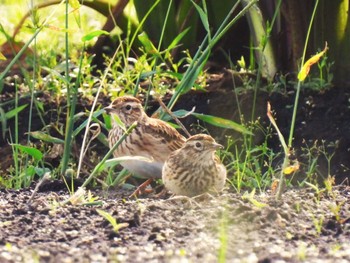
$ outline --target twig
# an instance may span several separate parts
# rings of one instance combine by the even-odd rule
[[[160,98],[159,96],[155,96],[155,98],[166,113],[172,117],[175,121],[181,128],[185,133],[188,136],[186,137],[191,137],[191,135],[186,128],[179,120],[167,107]]]
[[[37,184],[32,194],[28,200],[27,202],[28,206],[32,201],[34,197],[38,191],[41,185],[45,182],[50,179],[50,173],[48,172],[46,172],[42,178]]]

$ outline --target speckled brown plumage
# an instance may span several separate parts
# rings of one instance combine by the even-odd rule
[[[116,99],[105,110],[112,116],[112,129],[110,130],[108,138],[110,147],[114,145],[124,133],[124,130],[119,126],[115,120],[115,115],[119,117],[126,127],[137,121],[137,127],[131,133],[114,152],[114,157],[129,156],[141,156],[149,158],[153,162],[148,162],[136,160],[124,161],[120,164],[133,173],[146,178],[161,178],[162,167],[169,154],[175,150],[180,148],[186,139],[175,129],[165,122],[161,120],[149,117],[145,113],[140,101],[136,98],[129,96],[124,96]]]
[[[219,143],[218,145],[211,136],[203,134],[198,134],[189,138],[181,148],[171,153],[163,168],[163,173],[162,177],[165,187],[173,193],[179,195],[193,197],[207,192],[212,193],[216,193],[222,190],[225,184],[226,178],[226,168],[215,154],[216,150],[222,147]]]

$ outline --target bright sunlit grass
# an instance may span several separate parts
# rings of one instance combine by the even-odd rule
[[[57,54],[63,54],[65,47],[65,5],[63,1],[62,3],[39,9],[37,13],[38,23],[39,27],[54,11],[54,14],[48,22],[47,27],[41,31],[37,38],[37,51],[40,56],[47,57],[45,56],[52,57],[52,50]],[[88,33],[101,28],[105,22],[106,17],[94,10],[85,6],[81,6],[80,11],[81,28],[80,29],[71,11],[69,15],[69,36],[72,47],[71,51],[73,52],[83,45],[81,38]],[[31,8],[31,2],[27,0],[14,1],[6,0],[2,2],[2,7],[0,10],[0,23],[3,27],[9,36],[13,36],[13,33],[23,17],[24,17]],[[34,33],[34,27],[32,18],[28,16],[14,40],[26,43]],[[6,43],[6,37],[2,34],[0,34],[0,44]],[[33,1],[34,5],[37,5],[48,1],[39,0],[41,1]],[[73,53],[71,57],[75,57]]]

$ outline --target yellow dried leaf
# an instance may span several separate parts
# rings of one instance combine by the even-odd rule
[[[276,180],[273,181],[271,185],[271,190],[274,195],[277,191],[278,186],[279,182],[280,181],[276,179]]]
[[[297,171],[297,169],[298,171],[300,166],[298,161],[297,163],[296,161],[296,163],[287,167],[283,170],[283,173],[286,175],[292,174],[292,173]]]
[[[298,76],[298,80],[300,81],[304,81],[307,76],[308,76],[311,66],[319,61],[319,60],[325,53],[328,49],[328,47],[327,42],[326,42],[324,50],[311,57],[310,59],[306,61],[299,72]]]
[[[6,60],[6,58],[0,51],[0,60]]]

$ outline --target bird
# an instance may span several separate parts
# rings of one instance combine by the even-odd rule
[[[178,196],[193,197],[208,193],[218,193],[223,189],[226,181],[227,173],[225,166],[221,162],[217,155],[215,154],[216,150],[224,148],[223,146],[217,143],[210,135],[202,134],[190,136],[181,147],[170,154],[163,167],[162,176],[162,180],[166,189]]]
[[[166,122],[155,118],[149,117],[145,112],[140,100],[135,97],[129,96],[121,96],[112,101],[110,105],[104,109],[111,117],[112,127],[108,135],[109,147],[112,148],[124,133],[125,131],[121,126],[117,118],[128,128],[136,121],[137,125],[125,139],[116,149],[113,153],[113,157],[132,156],[140,156],[145,157],[151,160],[150,162],[135,159],[122,161],[120,164],[133,174],[149,179],[142,185],[134,193],[140,192],[154,179],[162,177],[162,169],[164,164],[170,153],[180,148],[185,143],[185,137],[181,135],[178,131]]]

